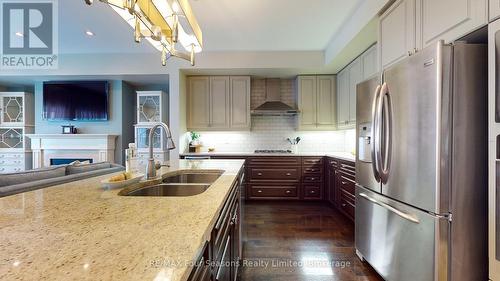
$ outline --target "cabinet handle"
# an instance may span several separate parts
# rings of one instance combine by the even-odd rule
[[[342,181],[340,182],[344,185],[348,184],[346,183],[348,182]]]
[[[342,207],[346,207],[346,204],[344,203],[343,202]]]
[[[262,173],[258,173],[257,175],[260,176],[262,176]]]
[[[286,173],[286,176],[291,176],[291,173]]]
[[[264,192],[261,190],[256,191],[259,193],[260,193]]]
[[[316,178],[312,177],[309,179],[312,181],[316,180]]]
[[[311,194],[315,194],[315,191],[310,191]]]
[[[292,192],[290,190],[286,190],[285,192],[286,194],[290,194]]]

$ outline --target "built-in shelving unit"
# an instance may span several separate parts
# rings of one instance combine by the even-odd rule
[[[26,135],[34,132],[34,107],[33,96],[31,93],[19,92],[0,92],[0,173],[10,173],[24,171],[32,168],[32,158],[29,140]]]
[[[135,135],[135,142],[138,150],[139,164],[141,165],[145,165],[147,161],[149,144],[148,141],[149,133],[154,124],[160,122],[167,123],[168,116],[167,115],[167,97],[165,92],[161,91],[137,91],[137,98],[136,117],[137,123],[134,127]],[[163,163],[168,160],[168,153],[165,135],[161,130],[161,128],[157,128],[154,133],[153,142],[154,160]]]

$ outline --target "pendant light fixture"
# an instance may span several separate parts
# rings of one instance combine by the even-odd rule
[[[162,65],[166,65],[167,60],[172,56],[178,57],[190,61],[194,67],[195,59],[195,53],[201,52],[203,44],[201,30],[193,13],[188,0],[98,0],[107,4],[134,29],[134,41],[140,43],[143,38],[152,44],[157,50],[161,52],[161,61]],[[89,5],[93,4],[94,0],[83,0]]]

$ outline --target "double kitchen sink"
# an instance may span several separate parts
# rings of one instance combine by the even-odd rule
[[[122,196],[191,196],[203,193],[209,188],[211,184],[217,180],[221,176],[222,172],[216,172],[212,171],[206,172],[181,171],[179,174],[165,177],[160,184],[152,185],[139,188],[129,189],[126,188],[117,193]]]

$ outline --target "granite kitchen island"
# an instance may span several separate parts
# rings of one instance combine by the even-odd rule
[[[142,197],[117,195],[121,189],[104,190],[99,182],[113,175],[106,175],[0,198],[0,280],[187,280],[200,251],[207,241],[232,187],[237,182],[244,163],[242,160],[200,160],[196,161],[178,160],[173,162],[171,167],[162,167],[157,173],[162,177],[178,174],[181,170],[220,170],[224,172],[204,193],[186,197]]]

